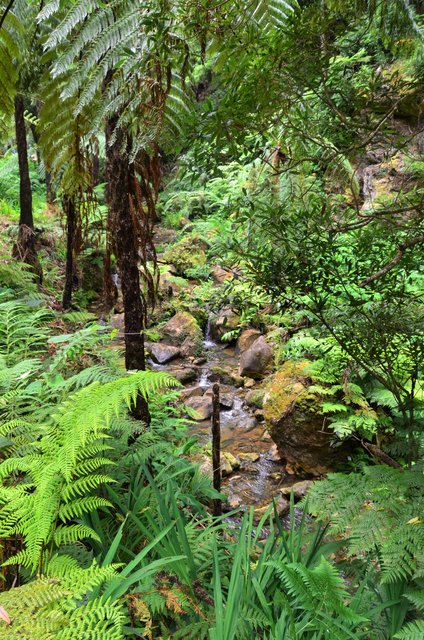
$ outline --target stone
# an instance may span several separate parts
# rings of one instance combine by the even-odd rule
[[[230,308],[224,308],[217,314],[212,314],[210,317],[210,335],[213,340],[217,342],[221,342],[224,335],[228,332],[236,330],[238,328],[241,317]]]
[[[221,466],[221,472],[224,477],[230,475],[234,471],[240,468],[240,463],[234,455],[229,452],[223,451],[225,452],[221,452],[221,458],[220,456]]]
[[[245,460],[255,462],[257,462],[261,456],[257,453],[251,452],[253,453],[240,453],[238,454],[238,458],[243,461]]]
[[[298,473],[304,472],[317,476],[324,474],[334,468],[338,462],[345,461],[351,452],[351,447],[347,443],[337,447],[331,446],[336,436],[331,432],[327,432],[323,429],[324,417],[321,411],[322,398],[316,392],[310,392],[308,388],[310,383],[308,376],[307,369],[310,363],[306,361],[297,362],[287,361],[274,377],[264,400],[264,410],[265,420],[269,431],[288,470]]]
[[[194,365],[199,366],[204,364],[207,362],[207,358],[203,356],[194,359],[193,362]]]
[[[237,494],[232,494],[234,495],[229,496],[227,500],[226,506],[231,510],[237,509],[241,506],[243,502],[242,497]]]
[[[262,410],[258,409],[254,412],[254,416],[258,422],[263,422],[264,420],[264,414]]]
[[[164,262],[170,262],[175,266],[177,274],[182,276],[186,275],[188,270],[203,266],[207,263],[206,252],[208,245],[199,235],[193,233],[185,236],[166,250],[163,256]]]
[[[268,430],[265,430],[261,437],[261,441],[270,441],[271,439],[271,435],[270,435]]]
[[[187,399],[186,404],[189,407],[195,410],[197,419],[201,421],[205,420],[210,418],[212,414],[212,401],[210,397],[203,397],[195,396]]]
[[[282,458],[278,450],[277,444],[273,444],[267,453],[267,457],[269,461],[276,462],[281,462]]]
[[[125,330],[125,314],[123,313],[119,313],[111,316],[110,320],[110,324],[112,328],[123,334]]]
[[[245,380],[244,387],[249,389],[255,386],[256,382],[253,378],[246,378]]]
[[[193,386],[195,387],[190,387],[182,390],[180,394],[180,397],[185,400],[186,400],[192,397],[199,397],[203,396],[203,389],[199,386]]]
[[[293,486],[282,487],[280,490],[282,495],[290,497],[292,491],[296,500],[300,500],[305,497],[305,496],[311,487],[314,483],[312,480],[306,480],[295,483]]]
[[[273,356],[272,348],[266,341],[264,337],[260,335],[247,350],[243,352],[240,358],[240,367],[239,371],[241,376],[247,376],[254,379],[260,379],[264,377],[269,370],[272,362]]]
[[[211,273],[212,277],[215,284],[220,284],[232,278],[232,273],[224,269],[220,266],[216,265],[212,268]]]
[[[245,400],[248,405],[252,407],[262,408],[265,394],[265,390],[260,388],[258,389],[251,390],[245,395]]]
[[[228,410],[232,408],[234,404],[234,399],[231,395],[227,394],[220,394],[220,404],[221,408]]]
[[[228,385],[232,386],[241,387],[244,385],[244,381],[242,377],[237,374],[239,373],[232,370],[233,369],[223,367],[218,365],[211,366],[210,372],[211,372],[208,378],[211,382],[218,382],[224,385]]]
[[[164,364],[180,356],[181,352],[179,348],[174,346],[160,343],[156,343],[151,346],[150,352],[153,359],[156,363],[160,364]]]
[[[260,331],[252,328],[248,328],[243,330],[240,335],[237,341],[236,350],[237,353],[241,354],[248,350],[257,339],[262,335]]]
[[[202,349],[203,339],[203,335],[200,327],[196,319],[190,313],[182,311],[177,313],[166,323],[162,329],[163,336],[173,345],[180,347],[182,356],[198,355],[198,351]]]
[[[188,367],[179,370],[175,372],[172,372],[176,379],[183,384],[187,384],[193,382],[197,379],[198,374],[196,369]]]

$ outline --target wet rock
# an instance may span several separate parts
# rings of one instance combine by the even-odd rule
[[[187,356],[192,355],[196,355],[202,347],[203,339],[203,335],[199,325],[194,317],[187,312],[177,312],[165,325],[162,330],[163,336],[172,344],[180,347],[182,355]]]
[[[252,416],[243,421],[242,426],[244,432],[249,432],[256,428],[257,424],[256,418]]]
[[[261,336],[241,355],[240,362],[240,376],[247,376],[254,379],[260,379],[264,377],[269,370],[271,365],[273,356],[272,349],[263,336]]]
[[[267,453],[267,457],[270,461],[275,462],[279,462],[283,459],[282,458],[279,452],[276,444],[273,444]]]
[[[237,341],[236,349],[236,353],[242,354],[251,347],[256,340],[261,336],[261,333],[258,329],[249,328],[242,331]]]
[[[200,420],[205,420],[211,417],[212,413],[212,401],[210,397],[203,397],[195,396],[190,398],[186,401],[186,405],[190,407],[196,411],[197,417]]]
[[[180,356],[181,352],[179,348],[174,346],[165,344],[158,343],[152,345],[150,351],[152,357],[155,362],[159,364],[164,364]]]
[[[232,408],[234,404],[234,396],[228,393],[220,393],[220,405],[222,409],[228,410]],[[205,391],[205,396],[213,396],[213,388],[210,388]]]
[[[217,342],[221,341],[223,336],[228,332],[236,330],[240,321],[240,316],[234,312],[231,308],[225,308],[215,315],[216,314],[211,315],[210,320],[210,332],[211,338]]]
[[[324,417],[321,411],[322,399],[315,393],[310,392],[308,388],[309,384],[307,373],[308,361],[294,362],[287,361],[274,377],[264,401],[264,415],[272,438],[276,444],[283,459],[290,468],[296,472],[305,472],[317,476],[325,473],[332,469],[337,463],[346,459],[350,452],[350,447],[346,445],[335,447],[331,446],[335,438],[333,433],[325,432],[323,428]]]
[[[195,358],[193,361],[193,365],[194,363],[197,367],[198,366],[205,364],[207,362],[207,358],[203,356],[201,357]]]
[[[265,390],[260,388],[261,389],[255,389],[248,392],[245,397],[245,400],[248,405],[252,407],[262,408],[265,394]]]
[[[264,420],[264,414],[262,410],[259,409],[255,411],[254,414],[255,417],[258,422],[263,422]]]
[[[242,377],[238,375],[238,373],[229,368],[221,367],[223,366],[213,365],[210,370],[209,380],[212,382],[218,382],[224,385],[229,385],[233,386],[240,387],[244,385],[244,381]]]
[[[253,378],[246,378],[244,383],[244,387],[247,388],[251,388],[255,386],[256,382]]]
[[[220,404],[221,408],[228,410],[232,408],[234,404],[234,398],[231,396],[227,394],[221,394],[220,397]]]
[[[238,454],[238,458],[243,461],[248,461],[257,462],[261,456],[257,453],[251,452],[253,453],[240,453]]]
[[[281,488],[281,495],[290,497],[291,492],[293,491],[294,497],[296,500],[300,500],[305,497],[306,494],[314,483],[310,480],[306,480],[295,483],[294,485]]]
[[[229,452],[221,452],[221,459],[220,457],[221,465],[221,472],[223,477],[230,475],[234,471],[240,468],[240,463],[238,459],[233,455]]]
[[[199,386],[193,386],[195,387],[190,387],[182,390],[180,395],[183,400],[186,400],[193,397],[199,397],[203,396],[203,389]]]
[[[177,380],[183,384],[187,384],[196,380],[198,374],[197,370],[193,368],[187,367],[172,373],[177,379]]]
[[[242,497],[237,494],[232,494],[234,495],[229,496],[227,500],[226,506],[231,510],[237,509],[242,505],[243,501]]]
[[[271,440],[271,436],[268,431],[269,430],[265,430],[262,436],[261,437],[261,441],[269,441]]]

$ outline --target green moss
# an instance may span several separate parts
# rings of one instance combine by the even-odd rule
[[[308,391],[307,385],[307,369],[310,364],[309,360],[299,362],[287,361],[275,375],[270,385],[265,398],[264,409],[265,420],[269,423],[280,420],[282,416],[287,415],[295,405],[300,409],[309,412],[320,413],[320,397]]]
[[[172,263],[175,267],[179,275],[185,276],[188,271],[206,265],[206,255],[205,250],[207,246],[205,242],[197,234],[192,234],[184,237],[176,243],[171,246],[164,254],[163,259],[167,262]]]

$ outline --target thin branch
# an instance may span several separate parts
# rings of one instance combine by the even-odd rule
[[[384,267],[372,275],[360,282],[358,286],[365,286],[379,279],[386,274],[400,262],[407,248],[413,247],[418,244],[424,243],[424,234],[411,239],[407,240],[400,245],[396,254]]]

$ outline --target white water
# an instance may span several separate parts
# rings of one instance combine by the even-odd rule
[[[205,333],[205,338],[203,342],[203,345],[206,350],[211,349],[217,346],[218,346],[216,342],[212,340],[211,333],[211,326],[210,319],[208,319],[208,320]]]

